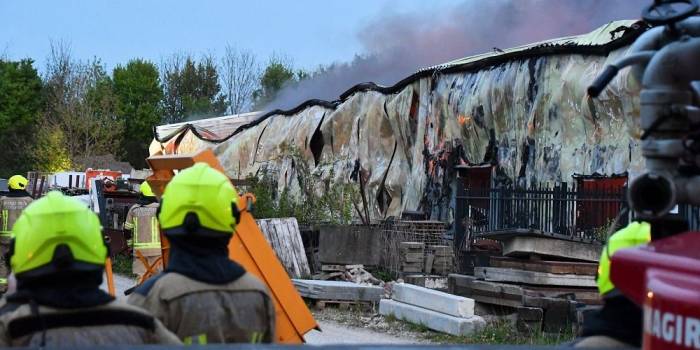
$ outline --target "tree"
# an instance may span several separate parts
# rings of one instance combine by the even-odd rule
[[[164,91],[164,122],[169,123],[181,122],[188,119],[197,119],[205,117],[222,115],[226,109],[225,96],[220,93],[221,89],[216,65],[212,56],[204,56],[198,63],[189,55],[176,54],[162,64],[162,68]]]
[[[7,177],[19,173],[25,173],[30,170],[33,162],[32,155],[33,136],[35,131],[41,108],[41,100],[42,82],[30,58],[19,61],[10,61],[0,60],[0,146],[2,150],[0,154],[0,176]]]
[[[237,114],[250,111],[253,104],[253,95],[258,86],[260,78],[260,67],[254,54],[249,51],[238,50],[230,46],[227,46],[222,61],[222,80],[228,103],[228,112],[232,114]]]
[[[281,58],[277,56],[272,56],[260,79],[260,88],[253,94],[256,101],[256,106],[260,108],[272,101],[277,95],[277,94],[285,85],[295,81],[296,76],[292,66],[289,60]]]
[[[117,114],[124,123],[124,133],[129,136],[122,138],[122,148],[125,153],[125,158],[133,167],[142,168],[146,166],[145,159],[148,155],[148,147],[152,137],[152,128],[160,123],[162,116],[160,105],[163,95],[161,87],[158,68],[152,63],[141,59],[130,60],[125,66],[118,65],[114,70],[113,75],[114,91],[117,97]]]
[[[117,155],[121,154],[120,141],[123,135],[123,123],[117,118],[116,111],[117,101],[112,82],[100,61],[96,59],[86,62],[80,62],[71,58],[69,47],[62,43],[52,43],[47,65],[45,84],[45,109],[41,127],[61,133],[66,152],[76,166],[84,166],[81,161],[92,156],[110,154]]]

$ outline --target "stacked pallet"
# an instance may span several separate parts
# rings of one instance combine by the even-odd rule
[[[424,268],[424,258],[425,244],[418,242],[402,242],[399,244],[400,260],[400,268],[402,273],[413,273],[422,272]]]
[[[508,257],[490,257],[489,266],[474,267],[474,276],[451,274],[448,278],[448,290],[453,294],[466,296],[483,303],[514,308],[518,315],[518,328],[523,331],[541,328],[549,332],[557,332],[578,322],[577,306],[601,303],[595,280],[597,265],[596,261],[599,247],[575,242],[562,242],[558,240],[522,237],[517,237],[504,242],[504,253]]]
[[[482,328],[485,324],[484,319],[474,314],[474,300],[404,283],[394,285],[392,293],[392,299],[381,299],[379,313],[385,316],[392,316],[416,324],[421,324],[433,330],[458,336],[464,336],[469,335]]]
[[[445,245],[432,245],[427,247],[426,263],[424,272],[428,274],[446,275],[454,271],[453,269],[454,265],[454,253],[452,247]]]

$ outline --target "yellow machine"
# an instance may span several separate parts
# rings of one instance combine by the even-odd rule
[[[229,244],[229,252],[230,258],[240,264],[249,272],[257,276],[262,282],[266,284],[275,303],[276,315],[276,330],[278,343],[298,344],[304,342],[303,335],[309,331],[318,327],[311,313],[293,285],[283,266],[277,258],[275,253],[258,227],[253,217],[249,211],[256,198],[250,194],[245,194],[238,201],[242,213],[234,235]],[[197,154],[183,155],[172,155],[154,156],[146,159],[154,174],[146,179],[156,196],[160,198],[166,185],[179,170],[189,167],[199,162],[204,162],[223,173],[223,168],[211,150],[206,150]],[[164,266],[167,266],[169,245],[165,236],[161,234],[161,241]]]

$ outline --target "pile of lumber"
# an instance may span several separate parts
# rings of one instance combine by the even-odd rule
[[[474,315],[475,300],[404,283],[398,283],[393,286],[392,299],[382,299],[379,306],[379,313],[385,316],[390,316],[416,324],[423,325],[433,330],[458,336],[467,336],[482,328],[485,324],[484,318]]]
[[[399,250],[400,268],[402,273],[413,273],[422,272],[424,268],[424,258],[425,244],[421,242],[401,242],[399,245]]]
[[[453,269],[454,265],[454,252],[451,246],[443,245],[432,245],[426,247],[426,260],[424,272],[428,274],[442,275],[446,275],[454,271]]]
[[[313,277],[314,280],[321,280],[344,281],[352,282],[358,284],[365,284],[383,286],[384,282],[374,277],[371,273],[366,270],[362,264],[358,264],[354,265],[322,265],[321,269],[321,273],[315,274]]]
[[[256,221],[266,239],[269,243],[287,272],[290,278],[307,278],[311,273],[299,228],[296,218],[279,218],[277,219],[261,219]]]
[[[595,280],[599,252],[600,247],[584,243],[533,237],[513,237],[503,241],[503,248],[504,257],[491,257],[489,266],[474,267],[474,276],[452,274],[448,276],[448,289],[450,293],[469,297],[483,303],[514,308],[518,315],[518,328],[522,331],[532,330],[541,328],[549,332],[557,332],[576,323],[578,318],[576,309],[580,304],[595,305],[601,303]]]

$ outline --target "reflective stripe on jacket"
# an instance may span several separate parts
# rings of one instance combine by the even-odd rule
[[[161,247],[159,227],[157,217],[158,203],[151,203],[147,205],[137,204],[131,207],[128,213],[124,224],[124,228],[132,231],[133,248],[140,251],[145,256],[156,256],[161,255]]]

